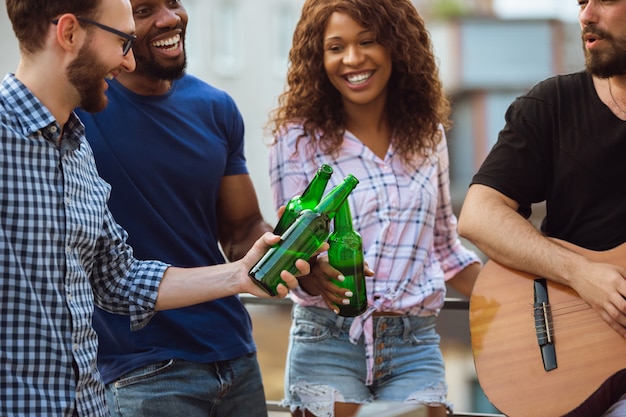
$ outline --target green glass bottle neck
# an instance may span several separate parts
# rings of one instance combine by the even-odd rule
[[[316,207],[315,211],[326,214],[331,218],[334,218],[340,207],[359,182],[351,173],[343,181],[343,182],[331,190],[320,202]]]
[[[353,226],[349,203],[347,198],[339,208],[334,218],[334,229],[337,230],[349,231],[353,230]]]
[[[332,168],[328,165],[324,164],[318,170],[312,181],[309,184],[302,194],[300,198],[301,201],[313,201],[318,202],[322,197],[328,182],[333,172]]]

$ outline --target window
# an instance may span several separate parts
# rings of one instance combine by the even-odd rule
[[[300,11],[290,3],[283,3],[274,10],[272,17],[272,23],[271,27],[272,33],[272,44],[271,53],[272,71],[277,77],[284,78],[287,71],[288,59],[289,52],[292,45],[293,34]]]
[[[216,4],[212,14],[212,31],[211,29],[212,61],[213,71],[222,76],[231,76],[241,71],[243,67],[245,53],[243,43],[241,38],[240,9],[236,2],[221,2]]]

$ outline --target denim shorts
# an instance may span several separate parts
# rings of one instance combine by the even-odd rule
[[[120,379],[107,385],[106,394],[111,417],[267,417],[266,402],[258,362],[254,353],[230,360],[205,364],[188,362],[174,359],[149,365],[131,372]]]
[[[295,305],[292,312],[292,322],[285,378],[285,398],[282,403],[293,411],[297,408],[308,410],[318,417],[333,417],[333,402],[365,404],[375,400],[389,402],[420,403],[432,406],[444,405],[450,408],[447,399],[447,388],[443,358],[439,346],[440,338],[435,329],[436,316],[373,316],[374,340],[374,383],[370,386],[365,385],[367,374],[365,345],[363,335],[355,346],[349,339],[349,331],[353,318],[340,317],[330,310],[314,307],[304,307]]]

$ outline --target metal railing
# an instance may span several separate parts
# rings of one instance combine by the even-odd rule
[[[289,298],[263,298],[257,297],[247,294],[242,294],[241,298],[244,304],[275,305],[280,305],[291,306],[292,302]],[[465,299],[452,297],[446,297],[443,309],[456,310],[469,310],[469,301]]]

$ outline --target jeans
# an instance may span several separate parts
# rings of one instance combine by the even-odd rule
[[[344,402],[365,404],[375,400],[392,402],[421,403],[433,406],[438,405],[450,406],[447,401],[447,388],[443,358],[439,347],[440,337],[436,331],[435,316],[420,317],[416,316],[393,316],[373,317],[374,335],[374,383],[370,386],[365,385],[367,372],[365,347],[363,336],[356,345],[350,343],[348,334],[353,319],[338,316],[329,309],[294,305],[285,379],[285,397],[281,405],[289,406],[292,411],[296,408],[305,408],[318,417],[331,416],[334,402]]]
[[[259,366],[255,354],[249,354],[232,360],[205,364],[173,360],[157,363],[138,369],[107,385],[106,390],[107,402],[112,417],[267,417],[266,403]]]

